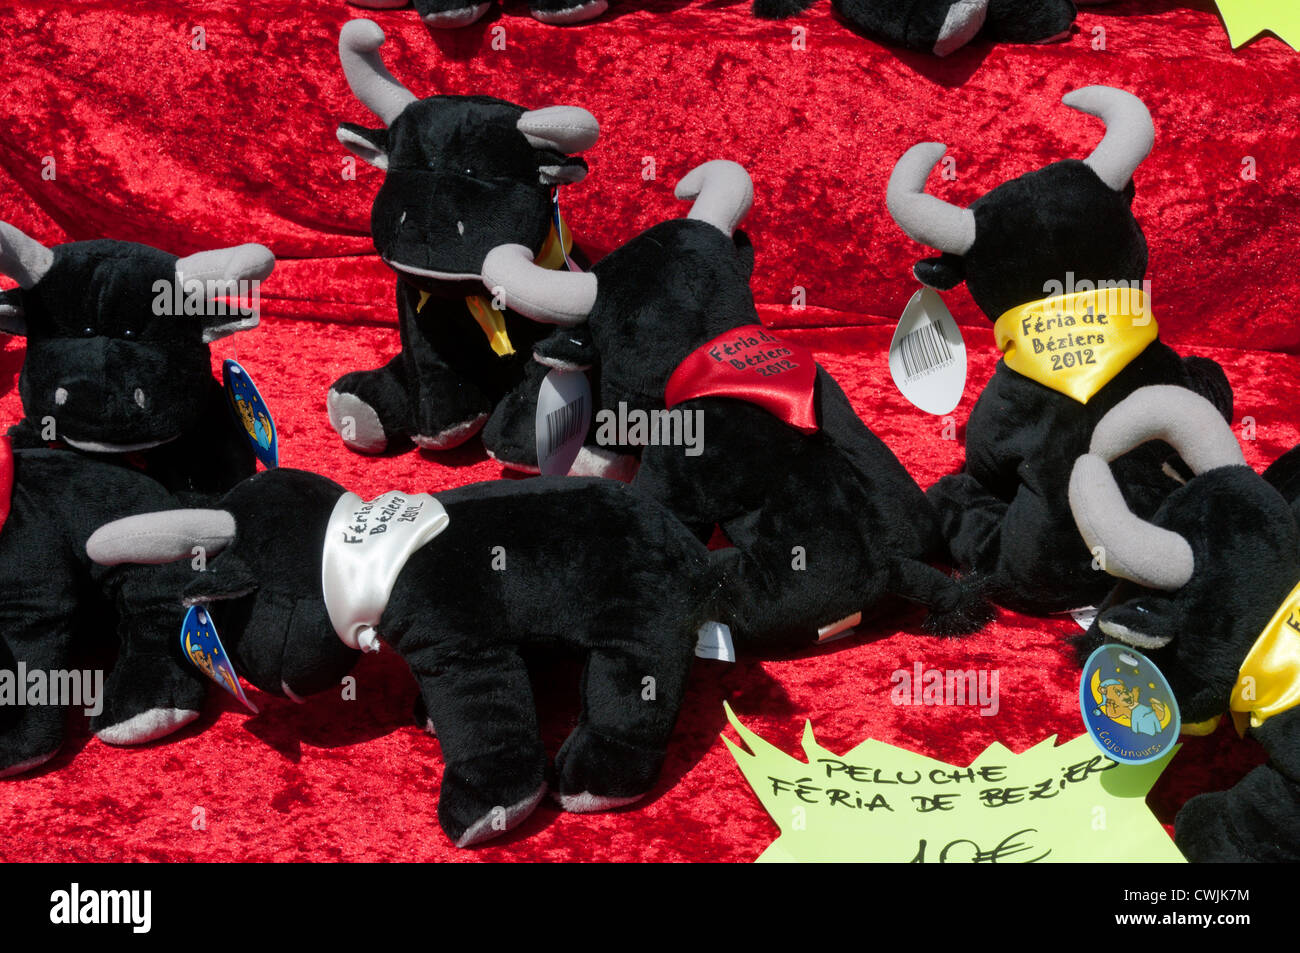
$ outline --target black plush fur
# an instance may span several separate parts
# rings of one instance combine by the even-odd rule
[[[210,368],[210,349],[204,338],[257,324],[255,313],[204,306],[201,314],[174,313],[176,301],[158,289],[174,287],[178,257],[142,244],[101,240],[56,245],[48,270],[32,286],[4,292],[0,304],[10,332],[26,335],[26,351],[18,383],[25,416],[9,433],[23,461],[13,517],[1,536],[11,583],[0,598],[13,640],[8,656],[34,667],[65,658],[73,619],[99,599],[86,577],[84,552],[73,552],[98,524],[136,512],[147,500],[153,509],[174,498],[197,504],[255,472],[254,453]],[[120,631],[120,657],[105,685],[105,708],[91,726],[102,736],[125,743],[152,739],[162,727],[145,728],[140,738],[123,735],[147,713],[173,712],[161,721],[197,716],[205,685],[177,648],[181,619],[170,603],[163,612],[152,594],[144,593],[140,606],[123,597],[98,607],[97,632]],[[27,715],[11,731],[4,758],[18,764],[22,750],[53,751],[62,732],[50,733],[62,714]],[[48,545],[39,539],[42,507],[52,535]],[[33,475],[39,465],[58,486],[43,487]],[[26,453],[49,444],[61,448],[51,456]],[[32,579],[41,579],[41,596],[30,593]],[[39,632],[47,631],[48,645],[35,641]],[[74,448],[73,444],[99,447],[98,451]]]
[[[1030,613],[1052,613],[1095,603],[1110,589],[1106,577],[1092,569],[1092,557],[1075,530],[1065,490],[1074,460],[1086,451],[1095,425],[1110,408],[1142,385],[1173,384],[1195,390],[1210,399],[1229,421],[1232,415],[1231,388],[1218,364],[1203,358],[1183,359],[1157,338],[1084,405],[1013,370],[1000,361],[972,411],[966,430],[966,459],[962,472],[941,478],[926,494],[939,511],[951,554],[961,569],[988,575],[992,597],[1005,606]],[[1066,159],[1003,184],[971,204],[977,227],[975,243],[964,257],[949,254],[917,263],[916,276],[926,284],[945,290],[963,281],[991,322],[1013,307],[1045,297],[1051,281],[1066,287],[1069,272],[1075,282],[1141,284],[1147,265],[1147,244],[1130,207],[1134,191],[1113,191],[1083,162]],[[1148,517],[1177,483],[1163,472],[1163,463],[1177,458],[1165,444],[1146,444],[1116,462],[1115,473],[1133,512]]]
[[[1297,446],[1283,455],[1265,470],[1263,476],[1290,504],[1298,519],[1300,519],[1300,446]]]
[[[438,495],[451,520],[447,528],[412,556],[400,573],[377,631],[409,664],[441,745],[445,766],[438,812],[443,828],[454,841],[465,846],[520,823],[547,787],[547,765],[522,652],[534,648],[575,650],[586,658],[579,722],[556,756],[548,786],[567,809],[592,810],[634,800],[653,788],[684,692],[697,630],[707,617],[713,591],[706,549],[664,509],[611,481],[545,477],[524,482],[502,481],[463,487]],[[234,600],[244,607],[222,623],[230,633],[259,628],[263,640],[293,624],[292,643],[317,660],[306,667],[340,673],[355,655],[333,632],[321,591],[321,553],[328,517],[343,488],[316,474],[280,469],[259,474],[230,492],[220,504],[236,517],[237,536],[185,590],[188,601]],[[493,546],[504,549],[505,568],[494,568]]]
[[[889,44],[924,53],[947,53],[948,49],[936,50],[942,31],[952,9],[962,6],[954,0],[832,0],[832,7],[855,31]],[[984,0],[985,18],[976,35],[993,42],[1038,43],[1057,38],[1069,30],[1078,13],[1073,0]],[[754,0],[754,14],[761,18],[781,19],[804,12],[814,0]]]
[[[491,4],[491,0],[414,0],[415,10],[430,26],[464,26],[477,20]],[[543,20],[561,14],[570,14],[591,4],[593,0],[530,0],[529,6],[534,15]],[[592,10],[579,19],[586,20],[603,13],[602,8]],[[451,18],[452,22],[447,23],[445,18]],[[576,19],[565,22],[580,22]]]
[[[1170,640],[1162,649],[1142,649],[1166,676],[1179,703],[1184,724],[1204,721],[1224,714],[1243,659],[1300,577],[1300,528],[1286,501],[1247,466],[1228,466],[1207,471],[1170,494],[1149,521],[1183,536],[1192,547],[1196,570],[1188,584],[1169,593],[1123,582],[1116,588],[1079,647],[1084,658],[1111,633],[1131,632]],[[1300,861],[1300,709],[1292,708],[1249,732],[1267,751],[1271,760],[1228,791],[1201,794],[1188,801],[1175,819],[1175,840],[1191,861]]]
[[[818,367],[815,388],[819,430],[807,436],[756,405],[729,398],[701,398],[678,405],[681,412],[703,414],[703,453],[689,457],[682,446],[645,446],[633,488],[666,504],[703,541],[719,526],[736,546],[711,554],[726,580],[721,619],[730,625],[739,647],[760,652],[805,647],[817,640],[819,628],[873,607],[887,595],[903,596],[932,610],[926,626],[939,634],[969,633],[989,620],[989,608],[978,592],[931,567],[927,560],[942,549],[938,520],[923,494],[887,446],[863,424],[834,380]],[[677,219],[653,227],[593,266],[599,289],[588,323],[601,366],[599,406],[644,411],[663,410],[665,386],[674,369],[696,348],[729,329],[759,323],[749,286],[753,252],[743,234],[734,239],[701,220]],[[807,568],[797,568],[795,546],[804,548]]]
[[[171,587],[140,567],[98,567],[88,560],[84,543],[100,524],[119,517],[174,506],[173,498],[154,480],[127,467],[85,458],[68,450],[16,450],[10,513],[0,532],[0,669],[16,673],[20,661],[30,671],[71,670],[77,646],[97,651],[116,630],[122,646],[115,666],[104,681],[104,708],[90,723],[96,733],[152,711],[186,712],[196,718],[206,694],[205,680],[181,658],[178,639],[184,614]],[[62,745],[66,710],[59,705],[0,707],[0,775],[48,761]]]
[[[173,282],[177,257],[145,245],[99,240],[55,245],[53,265],[34,287],[4,292],[5,300],[24,314],[27,351],[18,382],[25,418],[9,432],[16,447],[45,447],[51,421],[54,441],[149,446],[131,459],[173,493],[198,495],[221,492],[255,471],[255,456],[210,369],[210,349],[203,339],[205,326],[217,316],[155,313],[156,282]],[[120,462],[124,453],[92,454]],[[66,391],[66,401],[60,405],[55,398],[60,388]],[[143,407],[136,399],[137,388],[142,393]]]
[[[383,368],[348,373],[330,389],[330,421],[354,449],[372,452],[415,444],[435,450],[459,445],[482,430],[486,447],[502,463],[527,470],[536,470],[532,412],[539,383],[547,370],[531,361],[533,345],[552,331],[505,309],[505,323],[515,354],[498,357],[464,301],[467,295],[485,295],[478,278],[486,251],[499,244],[517,243],[539,252],[551,226],[553,185],[543,183],[539,167],[562,167],[579,176],[586,168],[583,160],[531,145],[516,126],[525,108],[486,96],[433,96],[410,103],[386,130],[341,124],[340,139],[369,162],[386,161],[387,171],[372,208],[371,230],[377,252],[395,271],[400,350]],[[348,439],[348,416],[365,439]],[[509,409],[494,420],[491,415],[504,401]],[[423,276],[415,271],[433,271],[444,277]],[[422,308],[418,305],[423,292],[430,296]]]

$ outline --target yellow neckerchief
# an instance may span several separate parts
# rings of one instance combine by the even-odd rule
[[[1042,299],[1009,310],[994,322],[995,341],[1009,368],[1084,404],[1156,339],[1158,329],[1142,291],[1125,287],[1081,292]]]
[[[494,353],[503,358],[516,353],[508,337],[503,312],[492,305],[492,298],[482,295],[469,295],[464,299],[471,314],[485,334]],[[553,220],[542,248],[533,262],[541,267],[556,270],[565,266],[567,257],[573,243],[570,231],[561,218],[559,230]],[[421,291],[416,310],[420,313],[430,297],[428,292]],[[563,242],[560,241],[559,231],[563,234]]]
[[[1230,694],[1229,710],[1239,735],[1244,736],[1247,727],[1258,728],[1270,718],[1300,704],[1300,583],[1289,594],[1257,639],[1240,667],[1238,678]],[[1220,722],[1217,716],[1207,721],[1183,726],[1183,733],[1194,735],[1210,735]]]

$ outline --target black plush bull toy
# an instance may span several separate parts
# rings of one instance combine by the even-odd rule
[[[270,275],[275,259],[265,246],[248,244],[180,257],[137,243],[102,240],[74,242],[48,248],[7,223],[0,223],[0,271],[17,281],[19,287],[0,293],[0,331],[26,339],[26,352],[18,383],[25,417],[11,432],[15,447],[42,447],[55,444],[108,461],[125,462],[147,473],[176,494],[220,493],[255,471],[254,452],[211,369],[209,342],[258,324],[255,284]]]
[[[87,638],[102,646],[118,638],[121,647],[91,726],[101,740],[128,745],[153,740],[197,718],[206,692],[204,680],[182,656],[178,642],[182,617],[171,600],[162,603],[136,578],[105,578],[88,567],[83,544],[95,526],[124,515],[221,493],[254,471],[254,452],[211,369],[210,340],[256,325],[256,284],[270,273],[275,260],[265,247],[249,244],[180,257],[140,244],[105,240],[68,243],[49,248],[5,222],[0,224],[0,270],[19,285],[0,294],[0,328],[27,341],[18,385],[25,416],[9,433],[16,454],[12,469],[6,443],[4,497],[12,506],[0,534],[0,614],[5,620],[0,672],[45,672],[62,667],[75,647]],[[0,711],[0,772],[10,773],[50,758],[62,739],[62,706]]]
[[[93,532],[103,524],[133,514],[151,513],[181,505],[156,481],[136,469],[58,449],[9,450],[8,441],[0,442],[0,776],[17,774],[43,764],[59,752],[70,708],[88,712],[91,729],[102,742],[135,745],[165,736],[199,717],[208,691],[207,682],[179,650],[185,612],[177,593],[190,579],[192,562],[202,549],[187,549],[186,562],[175,567],[101,566],[90,561],[85,547]],[[295,699],[338,683],[358,655],[334,638],[311,644],[312,634],[270,625],[246,625],[233,604],[224,644],[238,671],[264,692]],[[78,667],[83,661],[102,666],[106,643],[116,640],[121,646],[107,676]],[[54,686],[75,684],[79,697],[67,697]],[[42,697],[32,695],[41,684]]]
[[[107,564],[185,560],[196,544],[218,555],[182,589],[186,602],[215,605],[226,631],[320,653],[328,642],[340,653],[378,649],[381,640],[393,646],[411,668],[446,762],[438,810],[442,827],[459,846],[471,845],[520,824],[548,788],[547,764],[523,653],[539,648],[575,651],[586,658],[579,722],[556,755],[548,786],[565,811],[589,812],[625,805],[648,793],[658,777],[712,593],[706,549],[666,511],[614,481],[550,477],[470,485],[438,495],[389,493],[367,502],[315,473],[279,469],[259,474],[232,490],[214,509],[165,512],[118,521],[98,531],[87,546],[94,560]]]
[[[423,22],[431,28],[448,29],[466,26],[476,22],[486,14],[493,4],[488,0],[477,2],[473,0],[414,0],[414,7]],[[532,16],[543,23],[562,25],[581,23],[599,16],[608,9],[608,0],[529,0],[529,9]],[[399,9],[407,6],[412,0],[351,0],[355,5],[375,9]]]
[[[976,39],[1010,43],[1044,43],[1068,36],[1077,14],[1076,2],[1080,5],[1105,3],[1109,0],[832,0],[832,8],[856,31],[892,45],[942,57],[950,54]],[[754,12],[758,17],[778,19],[795,15],[811,6],[814,0],[754,0]]]
[[[510,306],[542,322],[589,322],[591,358],[601,364],[596,439],[605,449],[641,454],[634,489],[666,505],[702,540],[719,525],[735,547],[713,553],[725,584],[720,620],[730,626],[739,646],[764,651],[803,647],[843,630],[888,595],[902,596],[930,608],[926,628],[942,635],[972,631],[988,620],[988,607],[975,589],[928,565],[927,558],[943,548],[937,516],[895,456],[857,417],[845,395],[807,350],[778,338],[760,326],[749,287],[753,251],[736,227],[751,207],[752,185],[746,170],[732,162],[714,160],[691,171],[678,186],[677,196],[695,199],[689,216],[656,225],[597,263],[589,273],[554,272],[536,266],[526,246],[499,247],[486,258],[484,284],[503,288]]]
[[[1077,528],[1087,545],[1099,553],[1106,573],[1121,580],[1103,606],[1081,647],[1087,653],[1105,640],[1118,641],[1144,652],[1164,673],[1181,708],[1184,733],[1207,734],[1223,714],[1231,714],[1239,732],[1258,740],[1270,757],[1229,790],[1200,794],[1188,801],[1175,818],[1175,840],[1192,861],[1300,861],[1300,529],[1286,499],[1246,465],[1236,439],[1214,405],[1187,390],[1167,385],[1141,388],[1119,403],[1097,424],[1087,452],[1074,464],[1068,494]],[[1146,520],[1131,511],[1111,466],[1133,448],[1157,439],[1175,447],[1193,475]]]
[[[354,95],[384,122],[377,130],[346,123],[337,128],[340,142],[386,174],[372,207],[371,232],[380,258],[396,272],[400,351],[382,368],[345,374],[328,392],[329,421],[351,449],[369,454],[413,444],[435,450],[455,447],[482,431],[485,448],[504,465],[535,472],[534,415],[537,390],[548,368],[532,360],[534,345],[553,331],[503,306],[478,283],[484,258],[495,245],[514,242],[528,248],[531,258],[548,268],[567,268],[570,239],[553,200],[558,186],[583,180],[588,165],[572,154],[589,148],[597,141],[598,124],[586,110],[566,105],[532,110],[484,96],[431,96],[420,100],[401,86],[384,67],[377,52],[385,35],[372,20],[353,20],[343,27],[338,45],[344,72]]]
[[[958,567],[988,576],[993,599],[1023,612],[1048,613],[1090,605],[1106,594],[1105,577],[1093,570],[1093,556],[1074,533],[1066,491],[1071,466],[1085,448],[1098,421],[1121,400],[1144,385],[1171,384],[1189,387],[1211,398],[1227,420],[1232,414],[1231,390],[1219,365],[1205,358],[1182,358],[1159,339],[1157,323],[1144,284],[1148,258],[1146,239],[1130,207],[1134,197],[1133,173],[1152,147],[1155,132],[1147,109],[1133,94],[1106,87],[1087,87],[1065,96],[1066,105],[1105,121],[1106,135],[1087,160],[1062,160],[1003,184],[963,209],[924,193],[927,176],[946,152],[942,144],[917,144],[899,160],[888,185],[888,209],[903,231],[917,241],[942,250],[943,256],[920,261],[913,270],[923,283],[945,291],[964,281],[975,301],[994,324],[995,338],[1003,356],[971,413],[966,430],[966,459],[962,472],[941,478],[927,493],[941,515],[944,535]],[[1176,457],[1163,443],[1141,445],[1116,463],[1114,473],[1136,513],[1148,517],[1175,487]]]

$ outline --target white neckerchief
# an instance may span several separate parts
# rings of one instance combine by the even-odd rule
[[[335,505],[328,523],[323,555],[322,589],[329,618],[341,640],[352,648],[371,653],[379,648],[377,628],[398,575],[412,554],[447,527],[450,519],[442,505],[430,494],[410,494],[391,491],[366,502],[354,493],[345,493]]]

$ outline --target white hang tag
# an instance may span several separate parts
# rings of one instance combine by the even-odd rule
[[[539,469],[542,475],[567,475],[582,448],[590,424],[592,411],[591,387],[584,372],[552,369],[542,381],[538,396],[535,420],[535,438]]]
[[[940,296],[931,288],[923,287],[909,301],[899,321],[890,344],[888,357],[891,374],[898,389],[911,403],[927,413],[940,416],[950,413],[960,403],[965,387],[967,368],[966,348],[959,328]]]
[[[1094,606],[1088,606],[1069,611],[1069,614],[1080,627],[1086,632],[1090,629],[1099,612],[1099,608]]]
[[[703,624],[697,632],[697,642],[695,648],[695,656],[703,659],[716,660],[730,663],[735,662],[736,657],[730,630],[727,625],[711,621]]]
[[[377,627],[399,573],[414,552],[445,529],[450,520],[443,506],[431,495],[389,492],[366,502],[355,493],[345,493],[335,504],[327,527],[322,566],[322,589],[329,618],[341,640],[350,647],[370,653],[379,649]]]

